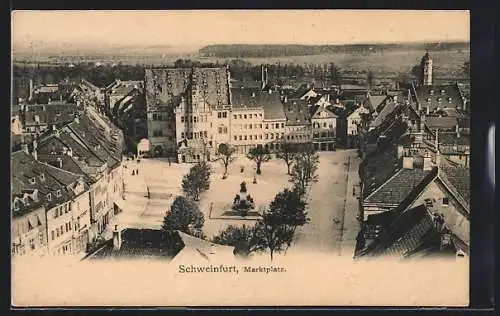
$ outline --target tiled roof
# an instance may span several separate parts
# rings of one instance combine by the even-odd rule
[[[19,211],[14,212],[14,216],[20,215],[38,208],[43,205],[47,205],[49,208],[69,200],[73,197],[73,193],[67,190],[66,186],[55,176],[59,177],[60,173],[55,174],[51,167],[36,160],[30,155],[22,151],[18,151],[11,154],[11,172],[12,178],[11,183],[15,185],[12,186],[12,200],[17,196],[21,196],[27,191],[32,191],[36,189],[38,192],[38,201],[31,200],[31,204],[21,206]],[[79,177],[72,175],[63,175],[64,183],[72,184],[71,180],[75,180]],[[54,194],[59,189],[61,193],[61,197]],[[47,197],[48,192],[52,194],[50,200]]]
[[[460,134],[460,137],[457,137],[457,134],[454,132],[439,132],[439,136],[438,140],[440,144],[453,145],[470,145],[470,139],[469,135]]]
[[[47,104],[28,105],[25,113],[24,120],[25,118],[24,125],[32,125],[36,124],[35,118],[37,115],[41,124],[54,125],[61,126],[69,123],[73,121],[77,113],[77,108],[76,104],[66,103],[53,103]]]
[[[128,95],[133,89],[134,91],[134,86],[132,85],[120,85],[115,88],[112,89],[110,93],[111,96],[123,96]]]
[[[397,155],[396,148],[392,146],[384,150],[375,152],[372,156],[368,156],[363,162],[362,164],[363,190],[364,198],[368,197],[372,193],[397,172],[401,167]]]
[[[380,127],[390,113],[391,113],[395,110],[398,105],[396,102],[388,102],[382,109],[381,111],[376,117],[370,124],[370,126],[375,128]]]
[[[291,101],[283,105],[283,107],[287,121],[287,125],[301,125],[308,124],[311,118],[309,112],[309,110],[307,102]]]
[[[373,191],[370,195],[365,198],[365,203],[382,203],[390,205],[399,205],[416,187],[420,185],[427,175],[429,175],[430,171],[415,168],[413,169],[401,169],[387,181]]]
[[[370,95],[368,99],[368,100],[373,108],[373,109],[377,109],[382,103],[383,102],[386,100],[387,96],[385,95]]]
[[[442,108],[446,107],[455,108],[459,107],[460,109],[463,105],[463,101],[457,86],[455,85],[435,85],[431,86],[421,86],[415,87],[416,96],[419,103],[421,107],[429,107],[431,111],[437,108]]]
[[[442,171],[441,173],[449,182],[452,185],[455,192],[453,193],[458,193],[462,199],[466,202],[467,206],[471,205],[470,204],[470,172],[469,168],[457,167],[453,166],[445,161],[444,160],[440,167]]]
[[[262,87],[262,83],[259,81],[246,81],[248,80],[243,81],[231,79],[231,87],[234,88],[244,88],[257,89],[261,89]]]
[[[146,98],[148,107],[159,106],[177,106],[181,96],[186,94],[189,89],[189,94],[198,99],[203,100],[209,105],[216,106],[220,101],[222,105],[229,105],[229,94],[228,75],[225,68],[203,68],[181,69],[153,68],[147,68],[145,74],[145,82]]]
[[[361,90],[366,91],[366,87],[361,85],[347,84],[341,84],[340,88],[345,91],[346,90]]]
[[[385,256],[399,257],[403,258],[414,254],[420,250],[425,250],[439,251],[440,243],[440,233],[435,227],[432,215],[423,204],[404,212],[396,218],[392,224],[371,244],[361,254],[372,257]]]
[[[252,107],[264,107],[264,118],[269,120],[280,119],[285,119],[285,113],[278,93],[271,93],[260,91],[248,89],[238,89],[235,88],[231,89],[232,101],[232,106],[236,109],[245,107],[243,106]]]
[[[332,107],[326,107],[317,105],[313,105],[309,107],[309,112],[312,118],[316,118],[316,117],[320,118],[319,114],[323,111],[325,111],[327,114],[326,118],[336,118],[339,116],[330,108]]]
[[[113,245],[111,241],[101,250],[95,253],[90,259],[119,258],[131,258],[135,257],[139,258],[152,257],[165,259],[169,260],[182,250],[185,246],[182,239],[177,232],[167,232],[162,230],[148,229],[138,229],[128,228],[122,231],[121,230],[122,243],[119,250],[114,250]]]
[[[456,117],[451,117],[445,116],[447,117],[426,116],[425,121],[426,121],[426,125],[432,130],[437,129],[454,129],[455,127],[458,123],[458,121]]]
[[[59,88],[58,85],[45,85],[38,87],[34,89],[34,93],[53,93],[57,92]]]

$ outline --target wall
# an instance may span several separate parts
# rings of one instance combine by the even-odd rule
[[[463,241],[470,246],[470,224],[468,219],[461,213],[467,212],[449,192],[441,182],[441,181],[437,179],[430,184],[410,207],[410,208],[415,207],[424,203],[426,199],[434,199],[437,201],[433,204],[433,208],[438,212],[444,214],[446,225]],[[442,197],[449,197],[449,205],[442,205]]]
[[[73,218],[69,201],[47,210],[47,221],[48,243],[49,251],[51,255],[69,254],[72,252],[73,224]]]
[[[263,122],[264,112],[263,108],[252,108],[242,109],[238,108],[231,113],[232,116],[231,121],[231,136],[230,143],[236,147],[236,154],[241,155],[246,155],[250,148],[254,147],[258,144],[263,145],[266,141],[264,136],[266,123]]]
[[[73,215],[73,248],[74,252],[78,252],[85,251],[88,242],[90,242],[89,237],[89,232],[91,224],[90,193],[88,190],[76,197],[71,205],[71,211]]]
[[[13,217],[11,222],[12,254],[15,255],[32,255],[39,256],[45,254],[47,251],[47,226],[44,208],[40,208],[24,215]],[[29,219],[36,226],[29,230]],[[38,225],[38,220],[40,220],[41,225]]]

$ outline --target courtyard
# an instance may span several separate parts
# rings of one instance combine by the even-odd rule
[[[319,181],[312,184],[308,196],[308,214],[312,221],[296,232],[296,249],[311,249],[332,252],[340,252],[343,231],[347,229],[344,224],[346,205],[356,205],[346,200],[354,198],[348,189],[348,169],[351,159],[355,159],[356,153],[352,150],[347,151],[321,152],[318,171]],[[229,225],[253,225],[256,217],[232,217],[223,214],[230,209],[234,197],[239,190],[241,182],[246,182],[248,193],[255,199],[255,211],[260,211],[270,203],[278,192],[291,185],[288,180],[286,164],[282,161],[274,159],[262,164],[262,174],[256,176],[257,184],[253,183],[255,172],[255,163],[244,157],[239,157],[229,166],[227,179],[223,179],[224,168],[221,162],[211,162],[213,171],[209,190],[203,193],[199,202],[200,209],[205,215],[204,232],[209,239]],[[125,161],[124,176],[126,201],[122,201],[124,211],[112,219],[111,227],[117,224],[122,228],[160,228],[164,217],[175,197],[182,194],[181,184],[182,178],[189,170],[192,164],[169,164],[166,159],[142,159],[139,163],[135,161]],[[132,170],[139,170],[139,175],[132,175]],[[358,212],[348,207],[349,214]],[[150,199],[147,198],[147,187],[149,187]],[[349,225],[356,225],[351,221]]]

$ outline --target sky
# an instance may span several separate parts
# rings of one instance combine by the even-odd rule
[[[210,44],[251,43],[282,44],[332,44],[428,41],[463,40],[468,41],[470,33],[469,11],[445,11],[358,10],[217,10],[201,11],[12,11],[12,41],[14,47],[45,44],[70,45],[90,43],[94,45],[138,46],[149,45],[195,46],[199,47]]]

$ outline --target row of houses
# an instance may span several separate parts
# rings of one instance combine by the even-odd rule
[[[361,188],[360,209],[360,219],[363,224],[358,238],[356,257],[394,256],[403,258],[450,255],[468,256],[470,241],[470,213],[469,130],[467,125],[469,109],[465,106],[470,102],[461,97],[458,85],[436,86],[429,83],[425,85],[412,85],[407,92],[386,101],[360,126],[360,150],[364,159],[360,167]],[[453,114],[448,116],[437,113],[446,111]]]
[[[114,126],[92,107],[85,107],[84,111],[77,111],[72,121],[60,126],[54,124],[49,128],[33,134],[30,142],[24,141],[20,150],[13,151],[11,157],[11,173],[12,255],[48,255],[85,253],[89,245],[98,239],[107,227],[112,217],[120,211],[120,202],[123,198],[123,173],[122,166],[123,136],[120,130]]]

